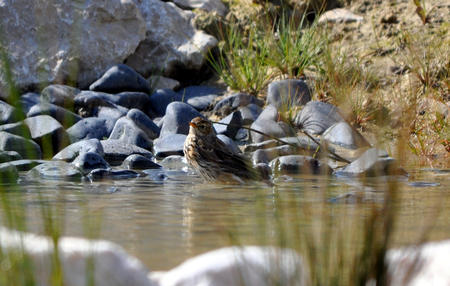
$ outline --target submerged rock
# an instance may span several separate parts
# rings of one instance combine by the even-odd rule
[[[88,174],[91,171],[95,169],[110,169],[110,167],[108,163],[97,153],[93,152],[82,152],[84,153],[80,153],[73,161],[72,164],[79,169],[82,173],[84,175]]]
[[[54,180],[79,180],[82,175],[79,169],[73,165],[69,163],[62,161],[46,161],[46,162],[35,167],[28,172],[28,176],[35,178],[38,178]]]
[[[186,160],[184,156],[178,155],[171,155],[166,157],[160,162],[159,162],[161,166],[165,169],[170,170],[181,170],[188,167],[187,161]]]
[[[282,156],[275,159],[270,162],[270,166],[275,174],[281,173],[296,174],[331,174],[332,170],[329,166],[323,163],[318,160],[308,156],[296,155],[289,155],[287,156]]]
[[[161,168],[161,166],[155,163],[150,159],[141,155],[135,154],[128,156],[124,161],[122,165],[124,168],[131,169],[145,170],[146,169],[156,169]]]

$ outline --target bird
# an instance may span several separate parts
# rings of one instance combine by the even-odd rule
[[[245,181],[258,179],[258,173],[253,167],[251,161],[241,154],[236,154],[218,138],[211,121],[201,117],[196,117],[190,121],[189,133],[185,141],[183,151],[188,164],[206,181],[212,182],[233,183],[245,183]]]

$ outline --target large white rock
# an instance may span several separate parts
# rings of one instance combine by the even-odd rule
[[[410,247],[392,250],[388,251],[387,255],[388,273],[388,285],[421,286],[429,285],[438,286],[446,286],[450,285],[450,239],[445,241],[428,243],[415,247]]]
[[[201,31],[195,29],[193,23],[194,14],[189,11],[185,11],[179,8],[173,3],[156,0],[134,0],[139,7],[142,14],[146,21],[146,36],[145,40],[141,42],[134,54],[127,59],[126,64],[130,66],[143,75],[148,76],[152,71],[163,72],[167,75],[172,75],[177,68],[183,68],[191,70],[199,69],[205,62],[205,57],[210,49],[217,44],[217,40],[213,37]]]
[[[98,240],[88,240],[80,238],[64,237],[59,240],[58,247],[59,257],[63,272],[64,278],[64,285],[69,286],[77,286],[90,285],[88,277],[93,274],[95,286],[151,286],[155,285],[148,277],[148,271],[141,263],[138,259],[130,256],[119,246],[111,242]],[[49,238],[32,234],[15,231],[0,227],[0,245],[3,256],[14,251],[22,251],[30,258],[33,265],[34,280],[38,286],[51,285],[52,261],[54,250],[53,242]]]
[[[193,9],[202,9],[209,12],[217,12],[221,17],[225,16],[227,9],[221,0],[171,0],[180,7],[184,9],[184,8]]]
[[[156,273],[150,277],[161,286],[205,286],[209,285],[220,286],[247,285],[245,286],[293,285],[300,286],[305,285],[309,285],[308,274],[301,258],[295,251],[287,249],[282,249],[267,247],[246,246],[244,247],[232,247],[215,250],[189,259],[177,267],[165,273]]]
[[[134,51],[140,42],[145,36],[145,23],[135,3],[131,0],[76,1],[70,0],[1,0],[0,5],[0,12],[1,42],[10,60],[12,73],[19,87],[26,87],[48,82],[59,82],[69,77],[74,77],[81,86],[86,86],[103,74],[108,67],[121,62]],[[5,80],[0,73],[0,91],[5,89]]]

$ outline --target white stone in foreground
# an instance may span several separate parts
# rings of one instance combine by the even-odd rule
[[[94,274],[94,285],[99,286],[150,286],[154,285],[147,277],[148,271],[141,263],[138,259],[130,256],[119,246],[111,242],[98,240],[90,240],[79,238],[64,237],[59,240],[58,246],[59,256],[64,275],[64,286],[76,286],[89,285],[88,275]],[[4,254],[13,251],[19,251],[23,250],[30,258],[34,266],[33,271],[36,285],[50,285],[52,258],[54,249],[52,241],[49,238],[32,234],[9,230],[0,226],[0,244],[1,250]],[[93,268],[87,263],[93,263]]]
[[[389,284],[388,285],[423,286],[427,285],[440,286],[446,286],[450,285],[450,239],[444,241],[427,243],[420,246],[397,249],[388,251],[387,255]]]
[[[244,247],[234,247],[224,248],[212,251],[187,260],[177,267],[165,273],[159,273],[152,276],[153,280],[158,282],[162,286],[207,286],[205,285],[224,286],[242,285],[249,286],[280,285],[298,285],[296,286],[308,285],[308,275],[302,260],[298,254],[292,250],[267,247],[246,246]]]

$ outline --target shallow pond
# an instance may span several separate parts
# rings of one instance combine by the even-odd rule
[[[385,178],[362,181],[317,176],[311,177],[299,176],[278,178],[275,188],[259,182],[241,186],[205,184],[194,175],[178,171],[166,172],[167,179],[161,181],[161,171],[154,171],[149,175],[134,179],[93,182],[74,182],[43,180],[33,181],[21,176],[19,186],[2,186],[10,203],[12,211],[19,213],[26,209],[26,222],[28,230],[39,233],[44,233],[42,225],[42,210],[52,209],[54,219],[63,221],[63,235],[93,237],[110,240],[119,244],[153,270],[167,270],[188,258],[206,251],[233,244],[283,244],[289,247],[295,247],[296,239],[301,240],[300,232],[305,234],[312,233],[328,222],[333,228],[320,230],[326,237],[332,231],[345,235],[349,247],[359,242],[357,236],[351,234],[363,226],[364,220],[374,205],[382,205],[387,182]],[[419,241],[425,233],[427,239],[436,240],[450,237],[450,177],[447,171],[423,170],[410,174],[410,178],[396,179],[399,200],[394,228],[394,245],[402,245]]]

